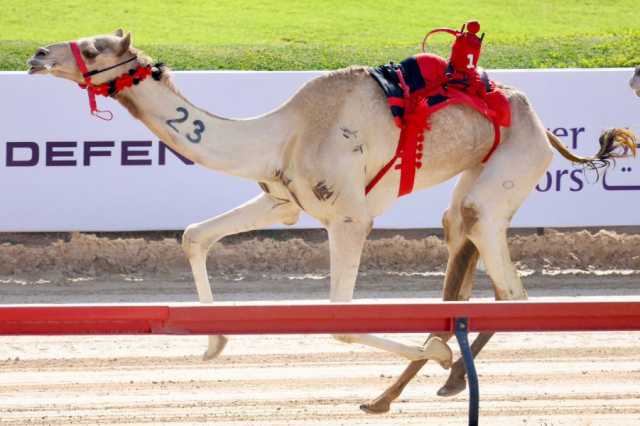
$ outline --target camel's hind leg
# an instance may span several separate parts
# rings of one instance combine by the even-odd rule
[[[527,295],[516,269],[511,259],[507,242],[507,231],[513,216],[529,194],[548,166],[552,158],[552,153],[546,140],[543,127],[529,106],[524,96],[517,94],[512,98],[513,126],[503,134],[504,143],[487,163],[483,171],[468,194],[463,198],[461,208],[464,234],[477,248],[483,260],[494,288],[496,300],[526,299]],[[441,396],[449,396],[457,394],[465,388],[465,368],[462,360],[457,360],[446,383],[437,393]],[[489,340],[494,333],[481,333],[473,343],[472,350],[475,357]],[[519,157],[522,161],[513,161]]]
[[[265,193],[232,210],[202,222],[189,225],[185,230],[182,241],[182,246],[189,260],[193,274],[200,303],[212,303],[213,297],[206,267],[206,260],[208,251],[211,245],[225,236],[266,227],[276,223],[282,223],[291,224],[297,221],[299,210],[294,204],[285,200],[278,200]],[[209,336],[208,347],[204,355],[204,359],[211,359],[220,354],[227,342],[227,338],[223,336]]]
[[[513,126],[503,133],[503,142],[475,179],[462,186],[463,179],[456,188],[450,209],[459,207],[458,223],[460,228],[453,227],[455,234],[449,233],[448,244],[450,252],[444,295],[445,300],[453,298],[456,288],[451,266],[457,263],[455,246],[469,249],[467,241],[476,247],[484,261],[493,284],[497,300],[526,298],[526,293],[510,257],[506,237],[506,231],[512,217],[531,191],[550,163],[552,154],[545,136],[545,131],[523,95],[514,93],[512,100]],[[426,362],[418,361],[410,364],[395,383],[373,402],[362,407],[365,411],[376,413],[388,411],[390,404]],[[446,384],[439,390],[438,395],[453,395],[465,388],[465,374],[463,361],[458,360],[453,366]],[[465,276],[459,289],[458,300],[467,300],[470,296],[473,270],[466,270],[471,276]],[[494,333],[483,333],[478,336],[471,347],[475,356],[489,340]],[[460,243],[450,240],[453,235]],[[446,339],[451,335],[440,335]]]
[[[462,200],[462,213],[464,234],[476,246],[485,265],[494,288],[496,300],[526,299],[527,295],[516,269],[511,259],[507,242],[507,231],[513,216],[529,194],[548,166],[552,158],[552,153],[546,140],[543,127],[522,95],[516,95],[512,100],[514,119],[513,127],[505,132],[505,142],[489,161],[471,190]],[[442,396],[455,395],[466,387],[464,363],[459,359],[454,366],[446,383],[437,393]],[[481,333],[471,346],[475,356],[491,338],[492,333]],[[521,157],[521,161],[513,160]]]

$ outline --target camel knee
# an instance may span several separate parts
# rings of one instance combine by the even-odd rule
[[[217,241],[221,237],[214,237],[208,236],[205,238],[198,224],[190,224],[185,230],[182,237],[182,248],[188,259],[190,259],[196,256],[205,254],[208,249],[213,242]]]
[[[456,207],[451,207],[446,210],[443,215],[442,220],[444,239],[449,251],[450,255],[458,251],[463,243],[467,240],[467,236],[463,224],[461,210],[461,206]]]
[[[470,196],[465,197],[461,205],[461,212],[462,229],[465,236],[473,240],[487,236],[491,236],[504,231],[508,228],[513,212],[502,203],[489,200],[484,200],[480,199],[476,196]]]
[[[461,205],[461,212],[462,226],[464,234],[468,236],[473,232],[480,218],[480,208],[477,202],[473,198],[469,197],[465,197]]]
[[[359,236],[357,237],[365,238],[369,235],[373,227],[373,220],[368,217],[362,217],[346,216],[341,219],[342,225],[347,227],[349,234]]]
[[[193,224],[188,226],[183,233],[182,238],[182,248],[187,258],[191,259],[199,250],[199,246],[197,242],[197,227]]]

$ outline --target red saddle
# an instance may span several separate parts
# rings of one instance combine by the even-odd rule
[[[431,114],[454,103],[464,104],[473,108],[482,114],[493,123],[495,131],[494,144],[482,161],[487,161],[500,143],[500,127],[509,127],[511,120],[510,105],[506,97],[477,65],[484,35],[477,37],[480,27],[477,22],[471,21],[459,31],[443,28],[434,30],[427,34],[423,42],[423,50],[429,36],[440,31],[456,36],[449,62],[434,54],[422,53],[408,58],[398,64],[392,63],[371,69],[370,73],[386,94],[392,115],[401,132],[395,155],[378,173],[366,187],[365,191],[367,195],[393,166],[400,171],[401,178],[398,197],[413,192],[416,169],[422,168],[422,157],[424,138],[424,131],[429,129],[428,119]]]

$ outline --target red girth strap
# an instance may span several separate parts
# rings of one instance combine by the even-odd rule
[[[369,193],[386,174],[396,162],[399,158],[401,162],[394,167],[400,171],[400,181],[398,193],[398,197],[411,193],[414,185],[416,170],[422,168],[422,163],[421,159],[422,155],[424,140],[424,132],[428,125],[427,120],[428,116],[431,112],[425,102],[419,98],[415,98],[406,103],[404,115],[403,125],[395,154],[391,160],[382,168],[365,188],[365,196]]]
[[[91,114],[103,120],[110,121],[113,117],[112,111],[102,110],[97,110],[97,103],[95,98],[95,94],[90,74],[85,63],[77,43],[75,41],[70,43],[71,51],[74,57],[79,70],[83,77],[88,95]]]
[[[423,150],[424,132],[428,125],[427,121],[430,111],[423,97],[411,96],[409,88],[401,71],[397,70],[398,79],[403,92],[404,115],[399,126],[402,130],[394,157],[385,165],[365,188],[365,196],[369,193],[395,163],[399,158],[401,162],[394,167],[400,171],[400,181],[398,197],[411,193],[414,185],[416,170],[422,167],[421,159]]]

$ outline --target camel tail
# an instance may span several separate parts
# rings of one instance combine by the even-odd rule
[[[548,131],[546,132],[547,138],[552,146],[565,158],[574,163],[584,164],[589,168],[594,169],[607,168],[616,158],[626,158],[631,156],[635,157],[637,148],[637,137],[631,130],[618,128],[604,130],[599,139],[600,149],[594,157],[584,157],[576,155],[569,151],[559,139],[555,135]]]

